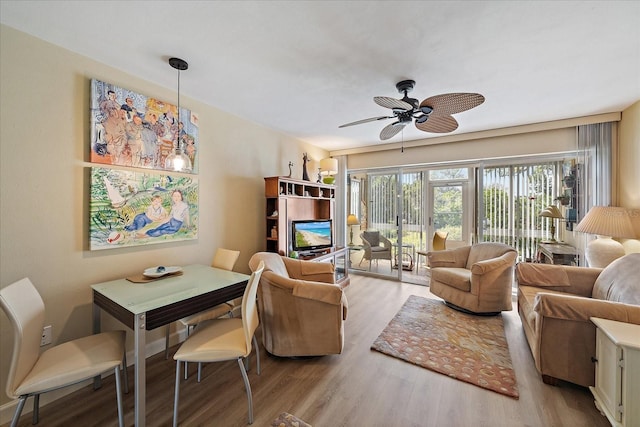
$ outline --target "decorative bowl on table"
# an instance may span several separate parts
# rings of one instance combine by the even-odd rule
[[[147,277],[156,278],[164,276],[169,274],[173,274],[182,271],[182,268],[179,266],[167,266],[169,267],[161,266],[153,267],[144,270],[143,275]]]

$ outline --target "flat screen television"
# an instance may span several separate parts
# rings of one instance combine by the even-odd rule
[[[333,240],[332,219],[317,219],[315,220],[296,220],[292,221],[292,242],[293,240],[292,250],[300,252],[308,252],[333,247]]]

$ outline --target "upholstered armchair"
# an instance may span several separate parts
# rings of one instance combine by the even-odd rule
[[[492,243],[488,242],[441,251],[429,252],[428,257],[431,273],[430,291],[455,308],[477,314],[496,314],[502,311],[512,311],[512,289],[515,263],[517,256],[517,251],[510,246],[500,243]]]
[[[317,356],[341,353],[344,345],[344,322],[347,317],[347,298],[339,284],[335,284],[334,266],[329,263],[306,261],[284,257],[276,253],[260,252],[253,255],[249,262],[250,270],[255,271],[261,260],[266,264],[259,283],[258,294],[258,308],[262,330],[262,338],[265,349],[271,354],[284,357],[305,356]]]
[[[392,243],[378,231],[363,231],[360,235],[363,245],[364,255],[360,262],[360,265],[364,259],[369,261],[369,271],[371,268],[371,264],[372,260],[384,259],[388,260],[391,268],[392,250]]]

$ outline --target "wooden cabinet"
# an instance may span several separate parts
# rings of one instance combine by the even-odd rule
[[[284,177],[265,177],[266,214],[266,251],[271,252],[276,252],[287,256],[291,248],[291,220],[328,219],[333,219],[335,204],[335,186],[331,185],[300,180]]]
[[[595,404],[602,414],[607,417],[612,426],[623,427],[640,426],[640,407],[637,400],[640,395],[640,325],[620,322],[598,318],[590,318],[596,326],[596,370],[595,387],[589,387],[595,399]]]

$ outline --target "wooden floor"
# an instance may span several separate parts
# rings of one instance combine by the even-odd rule
[[[431,296],[427,287],[352,275],[352,285],[346,289],[349,303],[345,348],[341,355],[296,360],[271,357],[262,348],[262,375],[256,375],[255,357],[251,358],[252,367],[249,376],[253,392],[255,420],[253,426],[268,426],[283,410],[292,413],[316,427],[358,426],[528,426],[532,427],[567,426],[608,426],[606,419],[599,414],[587,389],[564,383],[557,387],[544,385],[535,369],[516,310],[504,314],[506,332],[521,398],[517,400],[444,376],[369,349],[372,343],[410,295]],[[202,383],[197,383],[195,374],[182,382],[179,423],[184,426],[245,426],[247,422],[247,404],[245,390],[237,364],[233,361],[204,366]],[[94,391],[89,386],[40,409],[40,426],[117,426],[117,419],[113,376],[109,376],[100,390]],[[169,426],[172,420],[175,362],[159,354],[147,359],[147,426]],[[125,396],[125,423],[133,426],[133,391]],[[21,418],[20,426],[31,426],[30,414]],[[130,386],[133,390],[133,371],[130,367]]]

